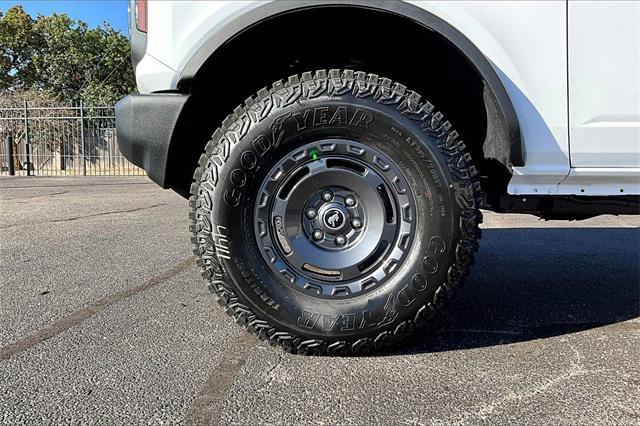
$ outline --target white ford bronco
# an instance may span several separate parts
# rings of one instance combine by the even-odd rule
[[[294,353],[366,353],[396,345],[432,321],[460,285],[471,267],[480,236],[481,208],[499,212],[525,212],[548,218],[581,219],[600,214],[638,213],[640,184],[640,3],[619,1],[501,1],[497,2],[320,0],[316,1],[132,1],[130,26],[132,51],[139,93],[126,97],[117,104],[117,136],[122,151],[129,160],[145,169],[152,180],[189,198],[193,249],[208,285],[226,311],[247,330]]]

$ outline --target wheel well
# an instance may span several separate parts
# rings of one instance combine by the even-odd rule
[[[261,88],[290,75],[318,69],[341,68],[366,71],[400,82],[420,94],[444,114],[465,141],[481,174],[483,189],[489,195],[504,193],[511,174],[510,143],[503,117],[494,94],[464,54],[439,34],[403,16],[369,8],[335,6],[305,9],[279,15],[261,22],[240,33],[215,51],[192,78],[180,82],[179,89],[193,93],[176,130],[169,155],[167,174],[168,185],[183,194],[188,192],[193,172],[205,144],[213,132],[235,108]]]

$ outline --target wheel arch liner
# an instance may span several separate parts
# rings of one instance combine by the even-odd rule
[[[185,88],[216,50],[244,31],[266,20],[282,15],[312,8],[329,7],[354,7],[387,12],[410,20],[429,30],[436,32],[450,42],[472,65],[480,75],[496,101],[504,133],[508,140],[510,166],[524,166],[523,142],[520,127],[516,113],[507,91],[491,63],[471,41],[453,26],[439,17],[421,8],[403,1],[392,1],[368,2],[361,0],[319,0],[315,1],[303,0],[291,0],[289,1],[274,1],[263,4],[238,16],[221,26],[219,30],[210,36],[191,57],[174,84],[180,90]]]

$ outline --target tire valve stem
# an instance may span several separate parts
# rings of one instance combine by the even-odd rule
[[[309,150],[309,154],[312,159],[314,161],[318,159],[319,153],[317,149],[313,148]]]

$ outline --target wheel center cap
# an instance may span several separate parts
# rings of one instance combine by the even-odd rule
[[[334,230],[340,228],[344,225],[345,221],[345,217],[343,213],[339,210],[335,208],[326,211],[323,217],[323,221],[326,227]]]

